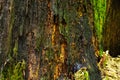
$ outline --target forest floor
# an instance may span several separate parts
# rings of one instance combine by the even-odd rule
[[[104,61],[102,62],[102,59],[101,62],[103,63],[100,63],[99,62],[99,67],[101,71],[102,79],[103,80],[120,80],[120,55],[117,57],[113,57],[108,54],[105,56],[104,57]],[[102,64],[102,65],[101,66],[101,64]]]

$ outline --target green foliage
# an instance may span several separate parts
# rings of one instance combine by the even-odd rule
[[[89,80],[89,74],[87,70],[85,69],[87,68],[82,68],[74,74],[75,78],[75,80]]]
[[[92,6],[93,6],[94,14],[93,12],[94,16],[94,24],[96,31],[97,36],[99,44],[99,47],[100,51],[103,51],[103,49],[102,46],[103,48],[102,44],[102,40],[103,34],[102,36],[103,30],[103,29],[106,17],[106,5],[107,1],[105,0],[91,0]],[[100,55],[102,55],[102,52],[100,52]]]
[[[25,64],[26,64],[24,60],[23,60],[15,64],[14,62],[12,65],[4,67],[7,69],[5,71],[4,69],[1,76],[1,80],[24,80],[23,75],[23,73],[25,69]]]

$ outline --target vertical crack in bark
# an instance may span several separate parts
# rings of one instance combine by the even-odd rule
[[[28,35],[27,39],[28,45],[28,69],[29,73],[28,71],[29,76],[28,74],[28,80],[40,80],[38,78],[39,76],[38,72],[39,74],[38,70],[39,72],[39,59],[37,58],[37,54],[35,50],[36,46],[36,42],[35,44],[36,40],[35,42],[36,38],[34,34],[34,32],[30,32]]]
[[[61,34],[59,30],[59,23],[60,25],[59,20],[59,16],[58,15],[54,15],[53,19],[54,18],[53,22],[54,21],[53,27],[52,40],[52,44],[54,52],[55,58],[55,62],[56,60],[55,64],[54,79],[55,80],[59,78],[61,76],[65,76],[63,77],[67,76],[67,68],[66,70],[67,66],[67,62],[66,64],[67,60],[67,41],[64,36],[64,35]]]

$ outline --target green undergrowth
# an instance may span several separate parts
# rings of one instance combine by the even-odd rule
[[[105,0],[91,0],[91,1],[93,8],[94,22],[95,29],[96,31],[96,35],[98,39],[99,47],[100,52],[100,56],[102,56],[103,50],[103,45],[102,47],[103,42],[102,44],[103,35],[101,34],[103,34],[103,30],[106,17],[106,7],[107,9],[106,5],[107,1]]]
[[[27,63],[23,60],[16,63],[11,63],[11,62],[9,63],[8,61],[8,64],[7,64],[4,66],[3,70],[0,76],[1,77],[0,80],[24,80],[24,71],[25,71],[25,64]],[[11,63],[11,64],[10,63]]]
[[[90,80],[88,71],[87,71],[85,67],[82,68],[74,74],[75,80]]]

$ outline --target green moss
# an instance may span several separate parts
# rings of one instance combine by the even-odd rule
[[[25,61],[23,59],[22,62],[18,62],[15,66],[13,72],[14,75],[11,76],[11,80],[15,79],[16,80],[24,80],[23,77],[23,71],[25,68]]]
[[[102,47],[103,41],[102,42],[103,36],[103,34],[102,36],[103,32],[103,29],[106,17],[106,7],[107,9],[106,5],[107,1],[105,0],[106,1],[102,0],[91,0],[92,6],[93,6],[94,14],[93,12],[94,16],[94,24],[96,32],[97,38],[98,38],[99,46],[100,51],[104,51],[103,50],[103,45]],[[99,54],[101,55],[102,53],[102,52]]]
[[[5,69],[2,73],[2,75],[1,79],[4,80],[24,80],[23,75],[24,77],[23,73],[25,69],[26,65],[25,67],[26,63],[23,59],[22,61],[15,63],[13,61],[13,64],[9,66],[6,66],[6,71]]]
[[[6,53],[11,54],[12,52],[12,36],[13,32],[12,34],[13,30],[13,29],[15,18],[14,6],[14,2],[15,1],[11,0],[10,7],[10,19],[8,31],[8,52]]]
[[[14,62],[13,56],[17,56],[18,52],[18,38],[14,43],[13,36],[13,32],[15,20],[15,14],[14,10],[15,12],[15,7],[14,0],[11,0],[10,3],[10,8],[9,6],[10,12],[10,16],[9,14],[10,20],[7,22],[9,22],[8,25],[9,23],[8,28],[8,35],[7,40],[8,38],[7,43],[7,54],[6,52],[9,61],[6,61],[6,65],[5,63],[4,65],[1,77],[2,80],[24,80],[23,77],[23,71],[25,68],[25,61],[23,60],[19,62],[15,61]]]
[[[13,50],[13,54],[14,52],[13,56],[17,56],[18,52],[18,40],[16,40],[15,43]]]

